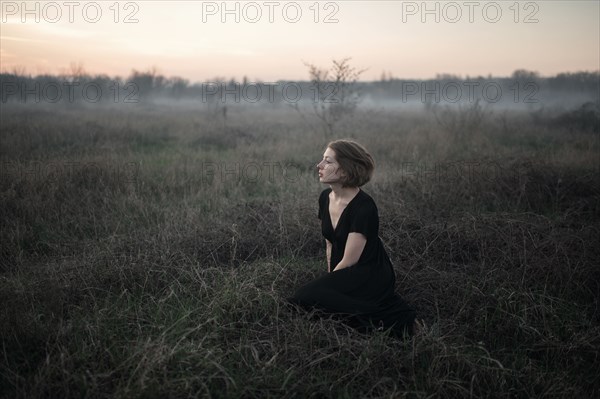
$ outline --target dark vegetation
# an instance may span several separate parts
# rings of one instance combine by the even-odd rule
[[[438,75],[433,79],[400,79],[384,74],[379,81],[358,81],[364,70],[359,70],[352,66],[349,58],[333,61],[330,69],[323,69],[308,63],[309,77],[308,81],[290,81],[282,80],[274,82],[252,81],[246,77],[241,81],[218,76],[203,82],[191,82],[178,76],[166,77],[155,68],[145,71],[134,71],[127,77],[88,74],[82,66],[71,65],[71,71],[61,75],[28,75],[19,70],[0,73],[1,101],[5,103],[48,103],[65,104],[71,107],[75,104],[104,104],[159,103],[166,100],[178,102],[193,102],[196,107],[200,104],[210,105],[217,111],[226,104],[247,104],[255,103],[281,105],[307,104],[316,109],[318,118],[330,124],[337,121],[336,113],[327,116],[322,108],[327,104],[335,104],[332,111],[341,112],[354,108],[361,102],[359,98],[382,105],[387,103],[421,105],[482,101],[513,108],[529,107],[537,109],[545,105],[551,109],[562,108],[569,103],[583,104],[587,101],[595,103],[597,113],[599,71],[589,72],[562,73],[555,76],[543,77],[533,71],[515,70],[510,77]]]
[[[553,115],[545,109],[515,110],[479,109],[480,103],[458,108],[431,107],[414,111],[358,108],[336,125],[336,134],[365,143],[377,162],[376,178],[364,188],[376,199],[381,214],[381,236],[397,269],[397,292],[415,305],[426,324],[424,334],[402,341],[381,332],[362,334],[335,320],[296,313],[284,306],[283,297],[325,270],[324,247],[316,215],[319,186],[314,169],[326,143],[317,118],[301,117],[292,108],[229,107],[226,120],[207,105],[195,108],[142,102],[132,105],[64,107],[11,103],[2,104],[0,198],[0,301],[0,397],[298,397],[597,397],[600,390],[600,267],[600,151],[597,104],[575,106]]]

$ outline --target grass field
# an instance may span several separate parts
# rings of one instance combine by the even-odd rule
[[[0,396],[9,398],[268,397],[320,398],[413,397],[594,397],[600,394],[600,145],[598,131],[587,131],[534,118],[527,112],[489,113],[475,128],[458,132],[443,127],[428,112],[361,109],[338,127],[338,137],[352,137],[369,148],[377,164],[374,179],[363,188],[378,202],[382,239],[396,268],[398,293],[414,305],[427,327],[422,335],[401,341],[381,332],[362,334],[335,320],[294,312],[284,305],[284,298],[297,288],[325,271],[325,247],[316,215],[318,194],[325,187],[318,182],[315,170],[327,141],[314,118],[303,118],[289,108],[231,107],[226,121],[203,108],[158,106],[52,108],[2,104],[0,206],[1,217],[0,290]]]

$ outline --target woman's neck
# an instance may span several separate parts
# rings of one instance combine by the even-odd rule
[[[360,187],[342,187],[342,185],[337,183],[333,183],[335,184],[330,184],[333,194],[333,198],[337,201],[343,201],[350,200],[360,191]]]

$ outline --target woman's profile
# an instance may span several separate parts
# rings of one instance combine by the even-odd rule
[[[322,235],[326,238],[326,255],[329,273],[322,276],[301,287],[288,301],[307,309],[316,308],[325,312],[345,315],[349,321],[357,327],[368,329],[372,326],[383,329],[389,329],[398,335],[412,333],[415,321],[415,311],[395,293],[395,272],[379,236],[379,223],[378,210],[372,197],[360,188],[370,180],[374,169],[374,160],[363,146],[351,140],[337,140],[329,143],[318,166],[320,182],[330,186],[320,193],[318,217],[321,222]]]

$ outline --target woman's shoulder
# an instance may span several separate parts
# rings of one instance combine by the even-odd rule
[[[319,200],[322,200],[328,196],[332,190],[331,187],[325,189],[320,193]]]
[[[359,202],[363,203],[367,203],[376,206],[375,201],[372,197],[371,195],[370,195],[362,189],[361,188],[359,193],[360,195]]]
[[[331,188],[326,188],[321,192],[319,196],[318,203],[320,208],[326,207],[327,205],[326,206],[328,199],[330,191],[331,193]]]
[[[358,195],[354,204],[356,208],[360,208],[364,210],[373,210],[377,211],[377,207],[374,199],[368,193],[361,189]]]

